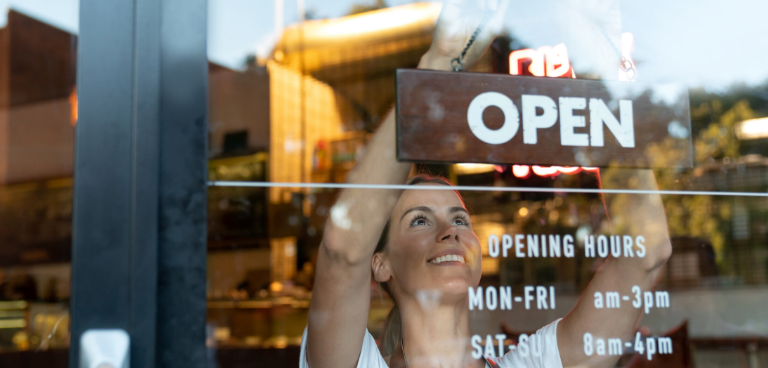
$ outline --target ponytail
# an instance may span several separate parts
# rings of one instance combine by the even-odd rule
[[[395,303],[388,315],[384,326],[383,335],[381,342],[381,352],[382,356],[387,356],[392,354],[395,350],[401,339],[401,330],[402,328],[401,317],[398,305]]]

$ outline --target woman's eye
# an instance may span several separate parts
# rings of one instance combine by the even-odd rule
[[[416,218],[418,219],[413,220],[411,224],[412,225],[426,225],[427,223],[426,219],[420,218]]]
[[[465,225],[469,222],[468,221],[462,218],[456,218],[454,221],[454,225]]]

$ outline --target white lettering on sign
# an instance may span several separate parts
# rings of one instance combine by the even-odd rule
[[[636,353],[642,355],[647,352],[646,357],[649,361],[653,361],[653,355],[657,354],[657,345],[658,347],[658,354],[673,354],[673,345],[670,337],[655,337],[651,336],[645,338],[645,344],[643,344],[640,332],[637,332],[634,339],[634,345],[632,341],[625,342],[619,338],[607,338],[608,348],[606,352],[606,339],[595,337],[590,333],[584,333],[583,340],[584,352],[586,356],[591,356],[596,353],[600,356],[610,355],[613,356],[619,356],[624,354],[631,349]]]
[[[493,258],[503,257],[532,258],[544,257],[559,258],[562,256],[569,258],[575,257],[574,241],[574,237],[569,234],[564,235],[554,234],[516,234],[513,236],[505,233],[501,237],[501,244],[499,244],[499,235],[491,234],[488,238],[488,254]]]
[[[501,234],[503,235],[489,234],[488,239],[488,255],[493,258],[507,258],[511,257],[522,258],[558,258],[562,257],[571,258],[575,257],[574,236],[570,234]],[[642,235],[633,236],[627,235],[590,235],[584,238],[583,249],[585,258],[606,258],[610,256],[614,258],[635,258],[633,257],[644,258],[646,254],[645,239]]]
[[[610,236],[610,241],[605,235],[598,235],[597,240],[593,234],[585,238],[584,245],[585,257],[589,258],[593,258],[597,255],[601,258],[606,258],[610,254],[615,258],[624,257],[628,258],[636,256],[642,258],[646,255],[645,239],[641,234],[633,238],[627,235],[621,236],[618,235]]]
[[[603,130],[602,125],[605,124],[614,135],[622,147],[634,147],[633,110],[631,101],[627,100],[619,100],[621,121],[617,120],[602,100],[591,98],[589,103],[590,111],[590,125],[591,145],[601,147],[604,145]]]
[[[468,287],[468,300],[469,310],[513,310],[513,303],[523,303],[526,310],[532,309],[535,300],[535,308],[539,310],[555,309],[556,305],[555,289],[552,285],[548,288],[544,286],[524,286],[523,291],[523,296],[513,296],[512,290],[511,286],[499,286],[498,288],[493,286],[488,286],[484,288],[481,286],[476,288]]]
[[[523,123],[523,140],[525,144],[537,144],[537,130],[550,128],[555,125],[558,115],[557,107],[554,101],[550,98],[546,96],[532,95],[522,95]],[[540,115],[536,114],[539,107],[544,112]]]
[[[561,145],[566,146],[591,146],[600,147],[604,146],[604,125],[613,134],[621,147],[630,148],[635,147],[633,112],[632,100],[619,100],[619,120],[614,116],[603,100],[590,97],[588,106],[585,98],[575,97],[559,97],[559,113],[558,115],[558,104],[548,96],[536,95],[522,95],[522,123],[524,144],[538,144],[537,134],[539,129],[548,129],[557,124],[559,114]],[[496,145],[508,142],[515,136],[520,127],[520,112],[510,98],[498,92],[483,92],[471,101],[467,113],[467,118],[470,129],[477,138],[486,143]],[[488,129],[483,120],[483,111],[490,106],[496,106],[503,112],[504,120],[502,127],[496,130]],[[577,133],[574,128],[584,128],[588,125],[585,116],[574,115],[574,110],[585,110],[589,107],[589,133]]]
[[[498,334],[494,335],[486,335],[484,346],[482,335],[473,335],[470,340],[473,351],[472,352],[473,359],[481,359],[483,356],[488,357],[501,357],[510,352],[517,351],[520,357],[525,358],[529,356],[540,357],[545,346],[552,346],[557,344],[555,336],[547,335],[544,337],[538,334],[529,335],[527,334],[520,334],[516,343],[514,342],[508,346],[503,345],[507,338],[507,334]],[[667,350],[671,353],[671,343],[670,346]],[[590,341],[590,349],[591,347],[591,339]]]
[[[643,308],[647,315],[652,308],[670,308],[670,299],[668,291],[658,291],[652,292],[648,291],[642,292],[640,286],[636,285],[631,288],[631,294],[622,295],[617,291],[607,291],[603,294],[602,292],[598,291],[594,293],[594,306],[597,310],[605,308],[609,309],[620,308],[622,301],[631,302],[632,306],[637,309]]]
[[[586,120],[584,116],[573,116],[573,110],[585,110],[587,103],[585,98],[573,97],[559,97],[560,115],[561,144],[565,146],[589,146],[589,136],[585,133],[576,133],[573,128],[582,128],[586,127]]]
[[[519,113],[517,108],[512,101],[506,96],[497,92],[486,92],[479,95],[472,100],[468,108],[467,117],[470,128],[474,135],[482,141],[489,144],[502,144],[507,142],[513,138],[519,129]],[[501,109],[505,118],[502,127],[496,130],[489,129],[484,123],[482,115],[485,109],[490,106],[495,106]]]

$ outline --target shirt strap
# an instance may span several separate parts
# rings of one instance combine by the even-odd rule
[[[500,368],[498,364],[491,360],[488,360],[484,355],[483,358],[485,360],[486,364],[486,368]]]

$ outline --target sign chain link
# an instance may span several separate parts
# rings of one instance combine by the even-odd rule
[[[464,49],[458,57],[451,60],[451,64],[454,71],[458,72],[463,71],[464,65],[464,58],[467,52],[479,35],[488,19],[490,18],[491,13],[487,13],[483,18],[474,32],[467,43]]]
[[[634,65],[632,61],[623,56],[623,55],[615,44],[611,40],[604,26],[598,24],[598,27],[606,42],[610,45],[614,52],[620,60],[620,70],[626,74],[628,81],[635,81],[636,70]]]

